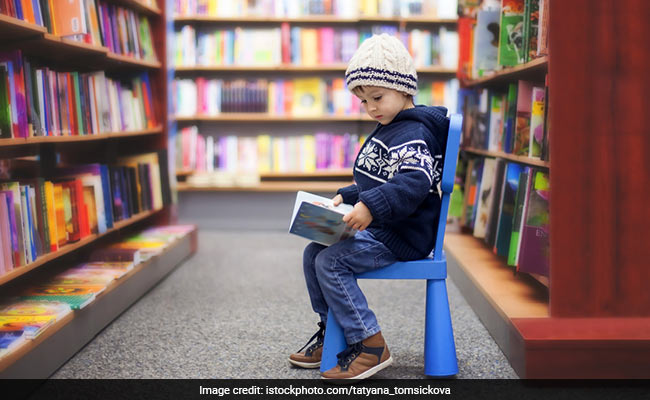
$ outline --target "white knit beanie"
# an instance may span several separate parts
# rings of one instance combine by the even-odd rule
[[[350,91],[358,86],[378,86],[392,89],[412,95],[417,94],[417,74],[412,57],[399,39],[385,33],[374,35],[363,42],[353,55],[346,71],[346,84]]]

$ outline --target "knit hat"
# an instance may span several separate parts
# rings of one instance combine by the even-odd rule
[[[392,89],[412,95],[417,94],[417,74],[412,57],[399,39],[385,33],[374,35],[363,42],[353,55],[346,71],[346,84],[350,91],[358,86],[378,86]]]

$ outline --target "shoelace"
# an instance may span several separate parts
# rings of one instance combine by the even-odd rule
[[[322,344],[324,337],[325,324],[322,322],[318,322],[319,329],[309,340],[298,352],[299,353],[304,349],[315,339],[317,339],[316,343],[315,343],[307,350],[313,350],[312,347]]]
[[[362,349],[362,342],[358,342],[348,346],[345,350],[337,354],[337,364],[343,368],[347,368],[352,361],[361,353]]]

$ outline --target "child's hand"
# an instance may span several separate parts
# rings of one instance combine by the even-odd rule
[[[350,227],[357,230],[362,231],[366,229],[368,225],[373,221],[373,217],[370,211],[363,202],[360,201],[355,204],[353,211],[347,214],[343,217],[343,221]]]
[[[333,198],[332,197],[333,205],[336,206],[340,205],[343,201],[342,195],[338,194]]]

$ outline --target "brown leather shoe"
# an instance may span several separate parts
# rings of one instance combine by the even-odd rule
[[[361,342],[351,345],[345,350],[337,355],[338,363],[335,367],[321,374],[323,379],[335,381],[341,381],[351,383],[371,376],[392,364],[392,357],[380,332]]]
[[[318,325],[320,329],[307,343],[307,344],[296,353],[291,354],[289,358],[289,362],[294,365],[303,368],[316,368],[320,367],[323,345],[325,325],[319,321]],[[314,339],[316,339],[315,343],[307,347]],[[307,348],[303,353],[306,346]]]

